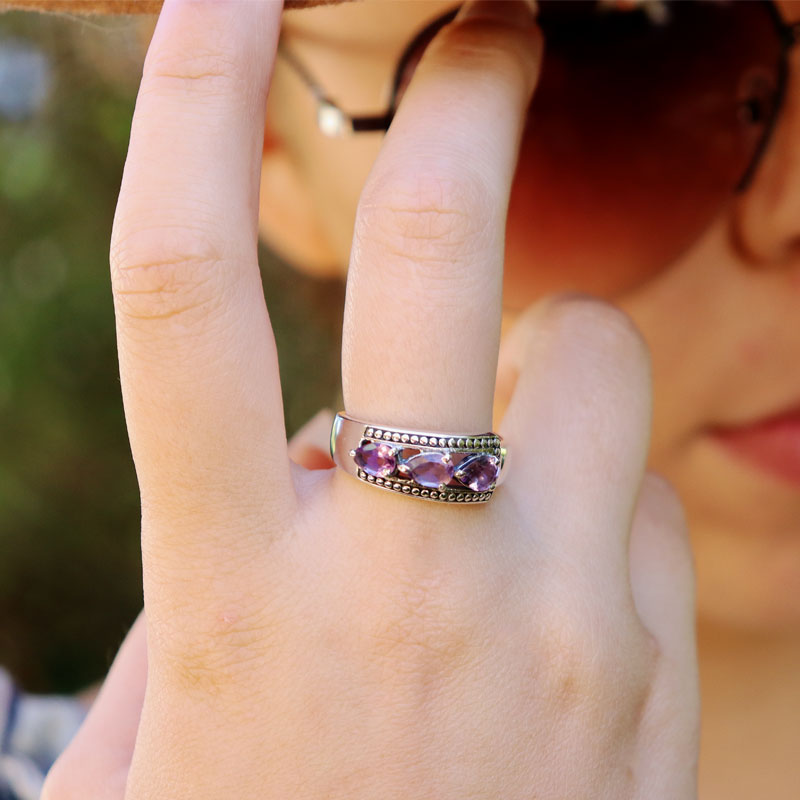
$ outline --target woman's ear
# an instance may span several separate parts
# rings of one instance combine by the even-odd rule
[[[289,150],[267,123],[264,140],[260,193],[259,232],[262,239],[278,256],[300,270],[320,276],[340,276],[342,270],[319,222],[317,210],[301,171],[295,163]]]

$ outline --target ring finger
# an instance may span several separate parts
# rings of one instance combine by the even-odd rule
[[[476,432],[490,429],[499,336],[506,211],[525,114],[538,76],[542,43],[529,3],[518,0],[471,2],[429,45],[414,74],[361,195],[356,217],[345,312],[342,373],[345,405],[350,416],[417,429]]]

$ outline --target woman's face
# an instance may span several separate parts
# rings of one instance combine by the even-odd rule
[[[575,288],[604,295],[625,309],[638,324],[652,350],[655,398],[651,466],[674,482],[687,507],[696,557],[701,622],[762,630],[800,630],[800,46],[792,51],[787,98],[768,149],[748,190],[730,198],[702,234],[658,273],[647,275],[647,264],[641,263],[641,281],[630,280],[637,270],[636,255],[617,271],[596,268],[608,261],[609,251],[577,259],[553,250],[544,257],[531,217],[536,217],[536,170],[526,167],[526,132],[509,209],[504,295],[509,319],[546,293]],[[380,133],[328,139],[317,130],[314,98],[296,74],[279,60],[270,99],[262,181],[262,232],[274,248],[302,268],[320,271],[346,270],[358,195],[383,138]],[[415,32],[455,4],[436,0],[368,1],[285,12],[286,42],[341,107],[358,114],[381,111],[398,56]],[[766,434],[745,438],[743,430],[755,422],[795,408],[795,423],[781,430],[782,453]],[[653,246],[680,209],[666,209],[648,223]],[[784,20],[800,22],[800,2],[778,2]],[[740,427],[734,449],[713,432],[718,426]]]

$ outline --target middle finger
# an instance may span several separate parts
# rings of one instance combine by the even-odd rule
[[[499,336],[506,211],[525,115],[538,74],[542,43],[530,5],[520,0],[486,0],[468,5],[430,43],[416,70],[365,185],[357,210],[349,273],[343,337],[343,390],[347,414],[368,421],[418,429],[473,432],[490,429]]]

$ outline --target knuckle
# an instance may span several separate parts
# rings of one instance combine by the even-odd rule
[[[371,659],[380,663],[390,663],[396,673],[413,679],[454,674],[473,661],[484,638],[479,621],[471,610],[463,586],[456,586],[451,577],[439,570],[424,577],[417,575],[394,576],[386,583],[391,586],[386,602],[366,604],[373,611],[365,615],[363,634]]]
[[[640,630],[635,620],[630,625],[620,621],[610,624],[601,620],[599,613],[582,613],[576,603],[567,601],[555,605],[541,616],[536,643],[538,659],[541,665],[540,681],[548,699],[563,713],[606,714],[609,708],[625,705],[638,708],[648,693],[658,656],[657,642],[648,632]]]
[[[454,174],[446,175],[440,165],[429,172],[419,168],[399,174],[392,172],[374,180],[360,199],[355,228],[355,240],[358,247],[376,251],[386,265],[392,265],[406,275],[409,271],[425,278],[453,280],[461,273],[456,266],[471,254],[485,250],[492,240],[491,220],[494,214],[490,190],[484,179],[469,170],[451,170]]]
[[[139,229],[126,234],[115,233],[112,237],[110,260],[112,289],[117,313],[129,319],[150,320],[180,317],[185,324],[197,315],[207,317],[208,311],[222,303],[229,288],[223,277],[225,273],[223,266],[225,260],[221,248],[199,230],[178,227],[166,229]]]
[[[279,623],[258,609],[242,604],[232,603],[203,613],[203,621],[184,626],[179,630],[167,624],[152,644],[153,658],[173,686],[181,693],[213,699],[219,696],[231,687],[247,685],[253,673],[266,658],[269,650],[275,647],[278,637]]]
[[[554,298],[548,310],[551,325],[573,341],[599,355],[607,354],[610,358],[649,364],[649,348],[643,336],[632,319],[625,311],[609,302],[587,295],[576,294]]]
[[[169,48],[160,48],[153,57],[147,59],[143,71],[140,93],[151,93],[175,92],[182,94],[189,92],[205,94],[212,96],[227,96],[232,87],[240,83],[246,66],[234,43],[230,41],[224,30],[204,33],[202,46],[198,47],[197,41],[193,39],[184,43],[178,42]]]
[[[573,709],[585,706],[589,700],[605,690],[605,685],[609,677],[601,667],[600,651],[596,642],[596,636],[576,625],[575,621],[559,614],[543,621],[537,640],[537,653],[541,664],[543,684],[551,701],[559,707]]]
[[[217,647],[206,646],[202,648],[186,648],[178,652],[168,651],[162,654],[162,663],[175,686],[185,694],[194,694],[210,697],[218,696],[226,684],[230,664]]]
[[[649,348],[643,336],[627,313],[608,302],[585,295],[571,295],[564,298],[555,297],[545,304],[543,327],[544,336],[552,342],[560,356],[580,367],[583,378],[594,386],[593,398],[597,401],[597,409],[605,408],[608,401],[620,402],[623,396],[637,408],[637,416],[648,413],[652,368]]]
[[[662,648],[657,638],[637,617],[634,624],[636,630],[635,651],[638,655],[638,667],[641,674],[646,675],[648,679],[654,676],[662,659]]]

